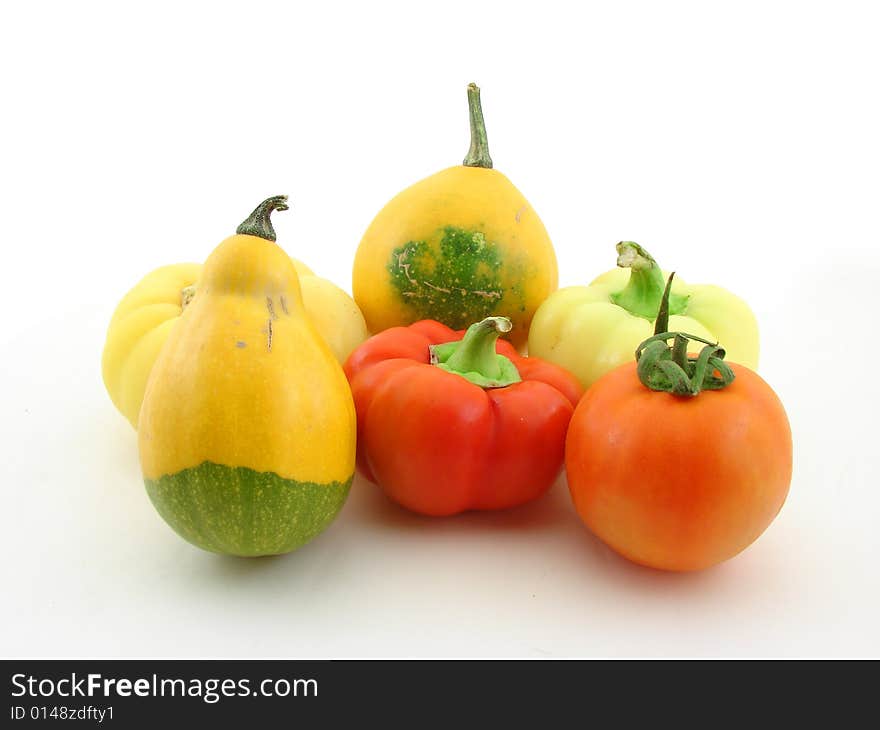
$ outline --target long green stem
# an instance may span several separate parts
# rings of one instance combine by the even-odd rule
[[[470,83],[467,88],[470,122],[471,138],[469,151],[463,162],[463,166],[480,167],[490,169],[494,166],[489,152],[486,129],[481,107],[480,90],[474,83]]]
[[[258,205],[250,215],[236,228],[236,233],[241,234],[253,235],[271,241],[276,241],[276,235],[270,217],[271,213],[276,210],[281,211],[288,210],[288,195],[281,195],[268,198]]]
[[[460,376],[472,383],[484,388],[504,387],[522,380],[511,359],[496,353],[496,342],[500,334],[508,332],[512,329],[512,322],[507,317],[488,317],[483,320],[470,326],[461,341],[431,346],[431,363],[442,369]]]

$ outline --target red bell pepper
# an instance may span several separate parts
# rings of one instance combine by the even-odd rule
[[[440,516],[471,510],[503,509],[524,503],[541,495],[551,486],[562,468],[567,427],[582,390],[575,376],[547,361],[520,356],[508,342],[498,340],[499,333],[510,330],[510,319],[490,317],[459,333],[434,320],[425,320],[406,327],[393,327],[369,339],[351,354],[344,368],[352,388],[358,421],[357,460],[358,470],[399,504],[418,513]]]

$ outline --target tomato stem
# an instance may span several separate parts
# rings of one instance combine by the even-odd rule
[[[288,209],[288,195],[281,195],[268,198],[258,205],[250,215],[236,228],[236,233],[241,234],[253,235],[271,241],[276,241],[276,235],[270,219],[271,213],[276,210],[283,211]]]
[[[618,254],[617,266],[631,270],[628,282],[622,290],[611,294],[611,301],[634,315],[653,320],[657,314],[662,298],[665,284],[662,271],[653,258],[644,248],[634,242],[622,241],[615,246]],[[670,294],[668,308],[669,313],[676,315],[684,313],[687,308],[688,296]]]
[[[522,381],[518,371],[510,359],[496,352],[496,342],[500,334],[508,332],[512,329],[511,320],[505,317],[488,317],[483,320],[470,326],[461,341],[430,346],[431,363],[442,369],[460,376],[472,383],[484,388],[495,388],[504,387]]]
[[[735,374],[728,364],[724,362],[725,350],[716,344],[694,335],[668,331],[669,303],[674,271],[669,277],[665,286],[657,315],[654,335],[640,344],[636,351],[637,373],[642,383],[651,390],[668,392],[679,397],[695,397],[703,390],[719,390],[733,383]],[[700,342],[705,345],[697,356],[688,355],[690,341]],[[671,346],[666,343],[670,339],[674,340]]]
[[[463,162],[464,166],[478,167],[490,169],[494,166],[489,153],[487,135],[481,105],[480,90],[475,83],[470,83],[467,88],[470,122],[471,137],[469,151]]]

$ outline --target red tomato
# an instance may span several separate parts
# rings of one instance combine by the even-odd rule
[[[571,497],[582,520],[600,539],[631,561],[655,568],[676,571],[700,570],[731,558],[755,541],[776,517],[788,494],[792,471],[792,440],[788,418],[776,394],[757,374],[741,365],[730,364],[736,376],[731,384],[719,390],[706,390],[691,399],[649,389],[639,381],[635,362],[621,366],[596,382],[579,402],[572,419],[566,441],[566,466]]]

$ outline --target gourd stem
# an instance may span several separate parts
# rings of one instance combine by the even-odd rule
[[[716,344],[694,335],[668,331],[668,313],[673,272],[666,283],[656,318],[655,334],[640,344],[635,353],[638,377],[643,384],[652,390],[668,392],[676,396],[687,397],[697,396],[702,390],[718,390],[731,385],[736,375],[724,360],[725,351]],[[705,345],[697,356],[689,356],[689,345],[691,341],[701,342]],[[671,346],[666,343],[670,339],[674,340]]]
[[[493,165],[489,152],[486,129],[481,107],[480,90],[475,83],[470,83],[467,88],[470,122],[471,138],[469,151],[463,162],[463,166],[479,167],[491,169]]]
[[[512,329],[512,322],[507,317],[488,317],[483,320],[470,326],[461,341],[436,345],[430,347],[431,363],[449,372],[456,374],[481,387],[487,388],[504,387],[520,381],[521,377],[516,367],[510,359],[496,352],[496,342],[500,334],[508,332]]]
[[[653,320],[657,314],[664,290],[665,283],[662,271],[653,258],[646,250],[634,242],[622,241],[615,246],[618,254],[617,266],[631,270],[628,282],[622,290],[611,294],[611,301],[634,315]],[[684,313],[687,308],[688,296],[669,294],[669,313],[675,315]]]
[[[280,195],[268,198],[258,205],[250,215],[236,228],[236,233],[256,236],[271,241],[276,241],[276,235],[270,217],[272,212],[276,210],[281,211],[288,210],[288,195]]]

